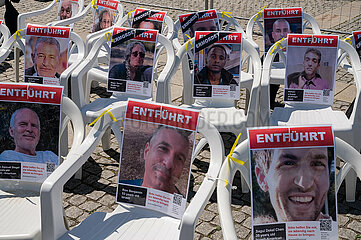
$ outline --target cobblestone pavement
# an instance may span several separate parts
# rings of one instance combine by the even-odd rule
[[[94,212],[111,212],[116,208],[115,197],[119,157],[119,146],[112,138],[111,149],[105,152],[99,145],[83,167],[83,176],[81,180],[71,179],[65,186],[63,196],[63,203],[70,228],[75,226]],[[357,235],[361,234],[361,184],[358,179],[356,201],[348,204],[345,200],[345,191],[343,183],[338,195],[339,229],[340,239],[355,239]],[[234,221],[238,237],[242,239],[251,239],[251,218],[250,193],[243,194],[240,188],[236,188],[233,192],[232,203]],[[223,239],[219,219],[216,194],[214,193],[197,223],[195,239]],[[335,102],[332,108],[346,111],[355,94],[355,88],[351,75],[340,68],[337,73]],[[196,158],[192,166],[189,201],[197,190],[203,179],[209,163],[209,149],[204,149]],[[11,55],[6,61],[0,64],[0,82],[14,82],[14,61]],[[45,6],[50,2],[43,2],[31,0],[21,0],[20,3],[14,4],[20,13],[40,8]],[[91,14],[89,14],[75,26],[75,31],[84,38],[90,31]],[[100,86],[92,89],[92,99],[99,97],[110,97],[101,83]],[[227,133],[221,133],[228,153],[235,139],[234,135]],[[31,18],[31,23],[44,23],[44,19],[54,19],[55,10],[40,17]],[[336,26],[345,31],[357,30],[352,26]],[[233,186],[240,186],[240,177],[236,176]],[[126,12],[136,7],[131,4],[125,4]],[[244,91],[238,105],[244,108]],[[167,12],[174,18],[178,13],[174,9]],[[280,102],[282,98],[282,87],[277,95]],[[23,56],[20,63],[22,67],[20,77],[23,78]],[[4,6],[0,11],[0,16],[4,15]],[[179,98],[174,100],[174,104],[180,104]],[[317,11],[325,11],[321,8]]]

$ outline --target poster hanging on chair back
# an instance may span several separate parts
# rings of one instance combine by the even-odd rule
[[[106,29],[114,25],[117,17],[117,12],[119,1],[113,0],[94,0],[92,8],[93,10],[93,27],[92,32],[96,32],[101,30]]]
[[[358,54],[360,58],[361,61],[361,31],[353,31],[352,33],[354,37],[354,47],[355,47]]]
[[[129,100],[127,107],[123,131],[121,153],[120,158],[119,177],[116,200],[120,203],[128,203],[162,212],[177,218],[181,218],[185,210],[190,178],[190,171],[198,119],[199,111],[188,109],[184,109],[170,105],[134,100]]]
[[[252,219],[252,231],[253,239],[258,240],[284,239],[291,240],[303,239],[308,240],[338,240],[337,209],[335,153],[333,131],[331,126],[315,126],[295,127],[282,127],[254,128],[248,129],[250,156]]]
[[[0,129],[0,179],[6,179],[21,180],[25,181],[40,182],[44,181],[46,177],[52,173],[59,164],[59,143],[61,106],[63,87],[59,86],[50,86],[37,84],[11,83],[0,83],[0,121],[2,125]]]
[[[147,29],[151,29],[158,30],[160,34],[161,33],[164,20],[166,16],[166,12],[164,11],[156,11],[147,9],[137,8],[135,11],[132,24],[132,28]]]
[[[60,75],[68,67],[68,52],[71,29],[70,27],[60,27],[46,26],[27,24],[25,44],[26,49],[25,56],[25,70],[24,72],[25,82],[53,85],[60,85]]]
[[[134,95],[150,97],[152,95],[153,77],[153,69],[155,64],[156,48],[158,34],[158,30],[151,30],[127,28],[114,28],[111,46],[111,52],[110,57],[107,90],[113,92],[121,92]]]
[[[337,65],[338,47],[338,36],[334,35],[316,35],[294,34],[288,34],[288,47],[286,61],[286,71],[284,97],[284,101],[290,103],[307,103],[329,105],[333,104],[334,91]]]
[[[298,7],[299,8],[270,8],[264,9],[264,32],[263,32],[265,51],[263,52],[267,53],[271,46],[275,43],[283,38],[287,38],[288,33],[297,33],[302,34],[303,17],[302,8]],[[280,61],[282,59],[276,59],[276,62]]]
[[[193,88],[193,98],[209,98],[240,99],[240,88],[242,41],[242,33],[238,32],[215,31],[213,32],[195,32],[194,60]]]
[[[60,0],[58,6],[58,13],[57,20],[63,20],[71,18],[71,17],[75,16],[78,11],[78,0]]]

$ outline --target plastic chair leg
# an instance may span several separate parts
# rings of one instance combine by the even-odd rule
[[[20,56],[20,50],[21,52],[20,48],[19,48],[15,46],[14,50],[15,66],[15,81],[18,82],[19,82],[19,68],[20,70],[19,66]]]
[[[356,172],[352,169],[351,169],[346,176],[345,180],[346,192],[346,201],[349,202],[353,202],[355,201],[356,185],[357,177]]]

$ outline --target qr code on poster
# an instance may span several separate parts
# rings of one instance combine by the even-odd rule
[[[179,206],[181,206],[182,202],[182,200],[183,196],[179,194],[174,193],[173,198],[173,204],[175,204]]]
[[[320,231],[332,231],[332,220],[330,219],[320,219]]]
[[[53,172],[55,169],[55,163],[47,163],[47,172]]]
[[[332,90],[328,89],[324,89],[323,92],[323,96],[330,96],[330,91]]]
[[[149,86],[149,82],[144,81],[143,84],[143,88],[148,88]]]
[[[230,91],[236,91],[236,85],[230,85]]]

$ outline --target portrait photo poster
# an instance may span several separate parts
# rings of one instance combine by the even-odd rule
[[[296,8],[266,8],[263,13],[264,17],[264,29],[263,34],[265,50],[264,52],[267,53],[271,46],[276,42],[283,38],[287,38],[287,34],[291,33],[295,33],[302,34],[303,16],[302,10],[301,6]],[[277,62],[280,60],[278,58]]]
[[[327,105],[332,105],[333,103],[337,65],[338,47],[338,41],[339,37],[336,35],[318,35],[296,34],[288,34],[288,47],[286,59],[286,70],[284,94],[284,101],[290,103],[296,102],[299,103],[307,103]]]
[[[194,62],[193,87],[193,98],[216,98],[233,99],[237,100],[240,99],[240,87],[241,65],[242,43],[242,32],[215,31],[211,32],[197,32],[195,33]]]
[[[354,31],[352,32],[354,39],[354,46],[360,58],[361,61],[361,31]]]
[[[0,83],[0,122],[4,123],[0,129],[0,178],[36,182],[42,182],[52,173],[59,164],[60,122],[63,86],[52,86],[36,84],[14,83]]]
[[[58,4],[58,13],[57,20],[62,20],[70,18],[74,16],[78,11],[78,0],[60,0]],[[74,25],[72,24],[69,26],[71,27]]]
[[[150,29],[158,30],[160,34],[162,31],[163,23],[166,16],[166,12],[164,11],[156,11],[147,9],[137,8],[135,11],[131,28]]]
[[[189,109],[185,109],[165,104],[160,104],[135,100],[128,100],[126,115],[124,123],[118,177],[119,175],[116,198],[117,203],[127,203],[162,212],[169,215],[180,219],[185,211],[189,185],[192,153],[193,153],[199,115],[199,111]]]
[[[296,127],[279,127],[249,128],[248,133],[250,157],[252,220],[252,231],[253,239],[258,240],[284,239],[288,240],[305,239],[310,240],[329,239],[338,240],[337,209],[335,152],[333,131],[331,126],[307,126]]]
[[[92,32],[96,32],[110,27],[114,25],[114,24],[117,19],[118,12],[117,12],[119,1],[113,0],[93,0],[97,3],[92,7],[93,11],[93,25]]]
[[[157,41],[158,35],[158,30],[151,30],[127,28],[114,28],[111,46],[107,90],[111,92],[120,92],[142,96],[152,96],[153,78],[153,70],[155,62]]]
[[[28,24],[26,29],[25,48],[26,48],[25,55],[25,68],[24,72],[25,82],[52,85],[60,85],[60,74],[66,69],[68,65],[69,44],[71,29],[70,27],[43,26],[39,25]]]

